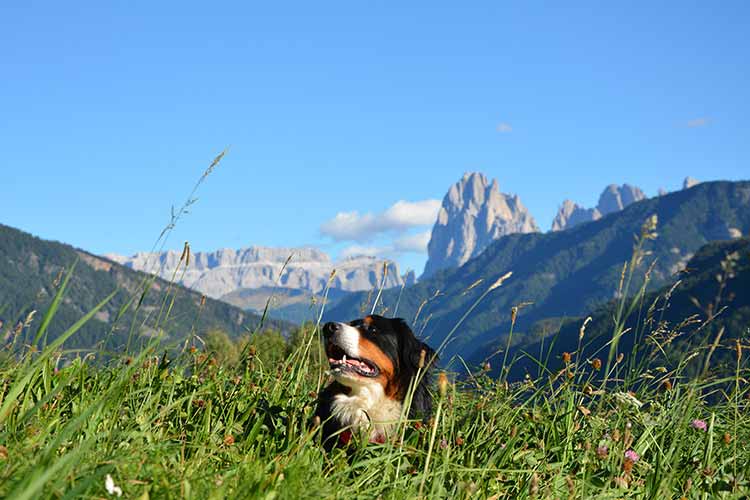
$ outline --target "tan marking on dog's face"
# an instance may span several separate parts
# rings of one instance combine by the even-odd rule
[[[392,387],[394,381],[395,367],[391,359],[375,344],[361,335],[359,339],[359,352],[361,357],[369,360],[376,364],[380,372],[375,378],[383,387],[387,395],[394,390]]]
[[[372,316],[369,315],[365,317],[362,320],[365,325],[370,325],[373,321],[373,320]]]

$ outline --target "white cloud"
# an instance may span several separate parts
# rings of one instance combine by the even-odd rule
[[[705,117],[701,117],[693,119],[687,121],[686,124],[689,128],[695,128],[704,126],[708,125],[709,121],[710,121],[709,118]]]
[[[426,253],[428,244],[431,236],[431,231],[427,231],[419,233],[407,235],[397,238],[392,244],[376,245],[360,245],[356,244],[345,247],[338,254],[338,258],[346,258],[358,256],[365,256],[387,258],[392,260],[397,258],[400,254],[407,253]]]
[[[431,237],[431,231],[427,231],[416,234],[403,236],[394,241],[394,250],[398,252],[407,252],[424,253],[428,250],[426,249]]]
[[[355,241],[362,242],[371,240],[378,234],[390,232],[402,232],[413,227],[426,226],[434,224],[441,204],[439,200],[429,199],[415,202],[400,200],[384,211],[376,214],[371,213],[359,214],[359,212],[340,212],[332,219],[322,224],[320,228],[320,233],[337,241]]]
[[[512,128],[511,124],[510,124],[506,122],[502,122],[498,124],[496,128],[497,132],[502,133],[507,133],[512,132],[513,128]]]

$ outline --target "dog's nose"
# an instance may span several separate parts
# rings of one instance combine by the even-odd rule
[[[329,337],[334,334],[339,330],[340,330],[341,326],[339,323],[333,322],[327,322],[323,327],[323,332],[326,337]]]

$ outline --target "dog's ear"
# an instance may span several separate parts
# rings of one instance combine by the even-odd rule
[[[410,418],[420,417],[428,418],[432,410],[432,397],[429,390],[429,386],[432,378],[431,371],[437,359],[435,352],[430,346],[416,338],[412,331],[404,320],[397,317],[394,321],[394,327],[398,334],[400,347],[400,373],[403,387],[408,387],[419,370],[420,372],[420,379],[414,391],[409,414]]]
[[[422,370],[430,369],[437,359],[435,352],[430,346],[416,338],[414,334],[404,319],[400,318],[394,318],[394,327],[399,337],[401,360],[402,367],[408,370],[416,371],[422,362]]]

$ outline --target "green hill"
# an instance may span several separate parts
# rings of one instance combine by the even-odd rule
[[[648,242],[647,249],[652,253],[635,273],[634,288],[639,286],[648,264],[655,260],[649,287],[656,289],[672,281],[675,273],[706,243],[730,238],[738,233],[747,234],[750,229],[750,182],[703,182],[692,188],[635,203],[620,212],[561,232],[510,235],[499,239],[478,256],[459,268],[441,272],[404,290],[399,299],[399,290],[384,292],[379,308],[412,321],[419,314],[414,326],[431,338],[434,345],[439,344],[489,285],[509,271],[514,275],[486,297],[466,319],[447,346],[443,359],[448,359],[453,353],[468,356],[481,346],[504,344],[510,325],[511,308],[522,303],[530,303],[519,310],[516,326],[516,339],[524,344],[532,341],[535,332],[531,326],[546,318],[577,317],[612,299],[616,294],[623,265],[633,252],[634,236],[638,235],[644,222],[652,215],[658,216],[658,238]],[[368,295],[360,293],[344,299],[327,313],[326,318],[341,320],[360,316],[365,309],[369,312]]]
[[[672,366],[698,347],[716,344],[716,350],[712,353],[710,367],[714,372],[733,373],[735,364],[734,349],[735,340],[750,337],[750,239],[742,239],[711,243],[701,248],[688,263],[685,273],[681,274],[678,281],[659,290],[645,295],[639,308],[623,322],[622,329],[627,332],[620,339],[618,351],[630,356],[634,346],[643,347],[661,345],[660,363]],[[580,330],[584,318],[558,322],[555,340],[537,341],[522,348],[532,356],[521,358],[513,364],[509,377],[516,380],[526,374],[537,375],[538,365],[532,358],[538,358],[541,351],[548,360],[548,368],[553,371],[560,369],[562,352],[576,352]],[[606,358],[608,353],[607,343],[612,337],[618,301],[614,301],[588,314],[592,319],[586,326],[583,346],[584,353],[591,357]],[[691,375],[704,368],[708,348],[695,358],[685,373]],[[475,362],[480,363],[492,347],[488,345],[477,350],[471,358]],[[520,354],[520,349],[510,354]]]
[[[20,334],[23,339],[32,339],[40,323],[40,315],[47,310],[65,274],[75,264],[74,270],[62,301],[48,331],[48,340],[52,340],[112,292],[117,291],[113,299],[88,322],[65,346],[72,348],[91,348],[102,345],[105,340],[107,349],[118,349],[127,343],[132,331],[136,345],[146,338],[162,332],[167,342],[183,339],[194,333],[202,335],[213,329],[219,329],[234,337],[255,330],[260,322],[260,317],[225,303],[207,298],[203,300],[201,294],[133,270],[65,244],[41,239],[11,227],[0,225],[0,318],[4,324],[0,330],[6,341],[10,341],[19,322],[23,323],[32,311],[40,312]],[[288,330],[290,325],[279,321],[267,321],[266,326],[282,330]],[[168,306],[174,297],[168,321],[164,321],[165,310],[162,305]],[[147,281],[152,283],[147,293],[143,295],[144,285]],[[137,315],[134,311],[142,296],[143,300]],[[130,308],[120,312],[132,300]]]

